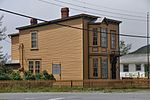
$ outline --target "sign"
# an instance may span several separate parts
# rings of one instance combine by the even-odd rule
[[[61,66],[60,64],[52,64],[52,73],[55,74],[60,74]]]

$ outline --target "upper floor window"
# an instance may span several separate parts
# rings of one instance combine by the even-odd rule
[[[136,71],[141,71],[141,64],[136,64]]]
[[[101,28],[101,36],[100,34],[101,40],[101,47],[107,47],[107,29],[105,28]]]
[[[128,64],[124,64],[123,67],[123,72],[129,72],[129,65]]]
[[[37,32],[32,32],[31,35],[31,48],[37,48]]]
[[[98,58],[93,58],[93,75],[94,77],[98,77]]]
[[[101,58],[101,75],[102,79],[107,79],[108,77],[108,58]]]
[[[93,45],[97,45],[98,35],[97,28],[93,28]]]
[[[114,48],[112,49],[116,48],[116,36],[114,31],[111,31],[111,48]]]

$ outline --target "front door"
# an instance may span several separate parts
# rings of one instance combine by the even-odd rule
[[[113,64],[112,62],[111,67],[111,71],[112,71],[111,75],[112,79],[116,79],[116,64]]]
[[[117,56],[113,55],[112,57],[111,55],[111,75],[112,79],[116,79],[116,66],[117,60]]]

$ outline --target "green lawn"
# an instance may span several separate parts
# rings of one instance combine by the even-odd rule
[[[1,93],[8,93],[23,92],[101,92],[105,93],[112,92],[120,92],[118,93],[123,92],[132,92],[143,91],[147,90],[145,91],[150,91],[150,89],[146,89],[130,88],[101,88],[99,87],[91,88],[75,87],[41,87],[43,86],[39,87],[31,87],[33,88],[29,87],[25,87],[17,86],[15,87],[1,87],[0,92]]]

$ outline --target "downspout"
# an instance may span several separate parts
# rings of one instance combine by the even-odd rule
[[[20,51],[19,49],[20,53],[21,68],[19,70],[19,71],[24,72],[24,68],[23,59],[23,49],[24,47],[22,42],[19,46]]]

